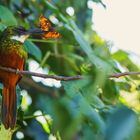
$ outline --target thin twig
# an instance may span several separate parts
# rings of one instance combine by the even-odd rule
[[[29,41],[36,42],[47,43],[45,42],[50,43],[54,43],[58,40],[48,40],[36,39],[28,39]]]
[[[45,114],[39,114],[41,115],[36,115],[26,116],[25,115],[23,119],[26,120],[35,118],[40,117],[45,117],[47,115]]]
[[[67,77],[65,76],[61,76],[51,75],[39,73],[27,71],[22,70],[18,70],[7,67],[0,66],[0,69],[5,71],[21,75],[34,76],[44,78],[50,78],[52,79],[65,81],[76,80],[82,79],[82,76],[79,75]],[[118,73],[109,75],[108,77],[111,78],[118,78],[124,76],[139,75],[140,75],[140,72],[121,72],[123,73]]]
[[[108,77],[113,78],[119,78],[123,76],[138,75],[140,75],[140,72],[123,72],[121,73],[112,74]]]
[[[78,80],[82,78],[83,77],[79,75],[67,77],[63,76],[50,75],[46,74],[39,73],[27,71],[22,70],[18,70],[7,67],[0,66],[0,69],[5,71],[17,74],[22,75],[34,76],[44,78],[51,78],[57,80],[67,81],[74,80]]]

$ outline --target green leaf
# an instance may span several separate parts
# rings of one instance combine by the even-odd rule
[[[119,50],[113,54],[112,57],[116,60],[120,62],[120,64],[126,67],[131,71],[139,71],[139,69],[137,65],[132,62],[132,59],[131,61],[129,54],[130,56],[130,54],[122,50]]]
[[[40,49],[33,43],[31,41],[27,40],[27,42],[26,40],[24,44],[29,54],[33,55],[38,61],[41,61],[42,57],[42,53]]]
[[[106,80],[106,82],[103,88],[103,94],[102,92],[103,96],[102,99],[103,97],[105,101],[112,104],[116,102],[117,102],[117,101],[119,94],[119,88],[115,82],[114,80],[108,79],[110,80]]]
[[[83,97],[82,100],[80,102],[81,106],[80,107],[83,114],[85,118],[85,119],[89,121],[90,124],[91,122],[90,126],[91,126],[93,130],[96,130],[101,133],[104,134],[105,125],[103,120],[97,111],[97,110],[92,108],[87,101],[87,99],[86,101]]]
[[[108,123],[106,131],[106,135],[105,140],[128,140],[128,139],[132,140],[132,137],[137,127],[137,118],[135,113],[131,110],[125,107],[121,107],[116,110],[115,111],[111,116]]]
[[[96,135],[91,128],[89,128],[86,124],[83,126],[82,137],[80,140],[97,140],[96,137]],[[99,140],[99,138],[97,139]]]
[[[84,37],[84,36],[80,30],[77,26],[74,21],[70,20],[69,19],[69,24],[66,25],[66,28],[70,30],[73,34],[76,40],[79,44],[81,48],[88,57],[91,62],[95,67],[96,71],[96,76],[94,84],[97,85],[102,86],[104,83],[106,79],[107,74],[112,71],[112,65],[110,65],[109,61],[105,61],[105,60],[101,58],[94,52],[89,43]]]
[[[106,61],[105,61],[99,57],[95,53],[92,49],[89,43],[84,37],[84,36],[80,30],[77,26],[74,21],[70,20],[69,21],[69,25],[66,25],[66,28],[72,31],[73,34],[76,40],[79,44],[82,50],[85,52],[89,59],[92,63],[93,64],[97,67],[96,68],[101,70],[102,71],[100,74],[101,76],[101,73],[103,78],[105,73],[106,76],[108,70],[109,71],[111,69],[111,65],[108,65],[110,64]]]
[[[1,35],[1,31],[3,31],[6,27],[4,24],[0,23],[0,37]]]
[[[64,81],[61,82],[64,87],[65,90],[70,97],[73,97],[74,96],[81,91],[83,87],[89,83],[89,81],[84,79],[84,80],[70,81],[66,82]]]
[[[0,17],[0,23],[4,25],[9,26],[17,25],[17,23],[16,19],[13,15],[11,11],[9,11],[9,9],[1,5],[0,6],[0,14],[1,12]]]
[[[4,88],[3,87],[3,86],[0,82],[0,89]]]
[[[22,99],[21,90],[19,86],[17,84],[16,89],[17,101],[17,108],[19,108],[21,104]]]
[[[48,8],[57,13],[59,12],[59,9],[50,3],[51,2],[46,1],[45,2],[48,7]]]
[[[66,92],[69,96],[70,98],[71,96],[71,100],[73,100],[78,108],[77,108],[84,117],[90,122],[92,126],[96,127],[100,132],[103,132],[104,130],[104,122],[98,113],[95,109],[95,108],[92,107],[90,103],[91,102],[90,99],[88,99],[84,96],[83,95],[84,92],[84,95],[89,95],[89,91],[91,96],[92,94],[93,96],[93,90],[88,90],[90,89],[86,88],[88,86],[89,82],[88,80],[78,80],[78,81],[62,82],[62,86],[63,85]]]
[[[56,103],[55,104],[55,108],[54,125],[54,129],[59,130],[60,133],[62,137],[62,139],[72,139],[72,136],[76,134],[78,130],[78,128],[82,120],[82,118],[81,114],[79,110],[75,108],[76,106],[76,105],[73,101],[66,97],[65,97],[61,99]]]

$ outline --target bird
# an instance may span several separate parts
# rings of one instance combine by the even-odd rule
[[[21,26],[17,27],[18,26],[9,26],[0,33],[0,66],[11,68],[17,70],[24,70],[25,62],[27,58],[27,52],[24,46],[24,43],[27,38],[31,35],[40,35],[44,39],[55,39],[60,37],[60,33],[54,31],[50,22],[46,17],[42,16],[40,16],[39,20],[40,24],[40,28],[32,28],[28,30]],[[14,129],[16,124],[17,116],[17,103],[16,90],[16,86],[19,82],[21,80],[22,76],[15,73],[13,73],[0,69],[0,81],[3,85],[2,94],[2,99],[1,116],[1,120],[3,124],[6,129]]]
[[[27,30],[24,28],[22,27],[10,26],[3,30],[0,36],[0,66],[11,68],[17,70],[24,70],[25,62],[27,58],[27,52],[23,44],[26,39],[32,34],[41,34],[42,32],[38,30],[32,29],[34,30]],[[17,103],[16,86],[20,80],[21,80],[22,76],[15,73],[11,73],[0,69],[0,81],[3,85],[2,94],[2,100],[1,115],[1,119],[2,123],[6,129],[14,129],[16,124],[17,116]]]

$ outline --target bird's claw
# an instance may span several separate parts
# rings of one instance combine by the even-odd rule
[[[18,74],[20,70],[18,69],[16,69],[16,74]]]

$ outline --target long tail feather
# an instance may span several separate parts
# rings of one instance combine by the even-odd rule
[[[3,88],[2,97],[2,112],[1,110],[2,114],[2,122],[7,130],[9,128],[13,129],[16,123],[16,114],[17,110],[16,95],[16,91],[15,87],[5,87]]]

